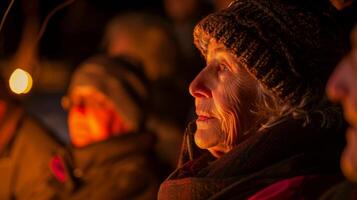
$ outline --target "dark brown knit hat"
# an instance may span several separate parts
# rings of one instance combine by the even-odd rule
[[[239,59],[251,75],[255,77],[260,83],[283,101],[288,102],[293,105],[301,102],[303,96],[310,96],[314,99],[323,97],[326,80],[343,53],[342,43],[338,31],[338,25],[334,19],[335,10],[329,5],[315,4],[302,0],[298,1],[268,0],[236,0],[227,8],[219,12],[209,15],[197,24],[194,31],[194,43],[205,57],[209,40],[213,38],[224,46]]]

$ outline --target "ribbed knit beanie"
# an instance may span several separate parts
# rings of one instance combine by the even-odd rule
[[[282,101],[295,105],[301,102],[304,96],[314,101],[324,95],[324,87],[331,72],[341,58],[344,50],[339,31],[339,26],[334,17],[336,10],[327,4],[319,3],[324,1],[298,0],[235,0],[226,9],[209,15],[199,22],[194,29],[194,43],[206,57],[208,41],[213,38],[218,42],[223,44],[227,49],[239,59],[250,74]]]
[[[68,95],[75,91],[74,88],[79,87],[92,87],[106,96],[110,100],[113,102],[117,110],[124,122],[135,130],[139,129],[143,122],[149,92],[148,85],[148,81],[141,67],[128,61],[128,59],[121,57],[96,56],[88,59],[79,66],[74,73],[68,90]]]

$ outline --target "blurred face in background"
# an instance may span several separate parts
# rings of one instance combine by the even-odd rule
[[[96,142],[102,141],[108,138],[121,132],[125,132],[125,127],[116,111],[114,106],[112,102],[104,95],[98,91],[92,88],[88,87],[77,87],[72,90],[70,97],[70,103],[68,121],[69,130],[71,141],[74,146],[80,147]]]
[[[257,93],[257,81],[253,79],[241,65],[239,61],[221,45],[212,40],[208,46],[208,52],[206,58],[206,65],[191,83],[189,89],[191,94],[195,99],[196,113],[198,117],[196,121],[197,127],[195,135],[195,142],[197,146],[203,149],[207,149],[214,156],[218,158],[232,149],[238,143],[242,141],[246,131],[257,121],[255,115],[250,111],[254,109]]]
[[[136,58],[142,61],[143,63],[144,70],[149,79],[154,81],[166,76],[171,75],[174,69],[177,54],[174,43],[170,39],[163,30],[160,30],[160,28],[150,27],[131,27],[131,29],[125,29],[118,27],[117,30],[112,30],[110,34],[108,41],[107,50],[108,55],[112,56],[123,55]],[[135,26],[141,26],[138,24]]]
[[[228,7],[228,5],[234,0],[214,0],[213,2],[215,10],[218,11]]]
[[[167,15],[175,21],[185,21],[195,16],[198,12],[198,11],[200,4],[200,0],[164,0],[164,5]]]
[[[344,152],[341,159],[341,167],[346,177],[353,181],[357,181],[357,28],[355,28],[351,35],[352,47],[351,51],[339,64],[331,76],[329,81],[327,85],[327,93],[330,99],[334,101],[342,104],[345,118],[350,125],[346,136],[347,144]]]

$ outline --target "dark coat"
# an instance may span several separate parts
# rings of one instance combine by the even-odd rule
[[[343,133],[344,129],[339,126],[326,128],[322,128],[318,125],[320,121],[312,120],[314,121],[305,127],[300,120],[295,120],[291,119],[283,122],[267,130],[263,133],[253,135],[248,139],[220,158],[215,160],[208,152],[199,152],[189,139],[193,136],[186,136],[186,140],[184,149],[182,159],[188,158],[170,176],[160,187],[158,198],[161,199],[246,199],[263,189],[277,182],[282,180],[300,176],[314,176],[313,182],[320,185],[312,190],[304,190],[300,188],[293,195],[297,195],[306,199],[315,199],[328,187],[335,183],[340,176],[339,163],[339,158],[343,145]]]
[[[341,181],[341,182],[333,186],[326,191],[319,199],[322,200],[356,200],[357,198],[357,185],[356,183],[352,183],[346,180],[345,181]]]
[[[21,200],[38,199],[45,200],[70,199],[83,200],[152,199],[156,199],[159,182],[159,178],[153,165],[156,161],[151,150],[153,149],[154,139],[151,134],[143,134],[133,133],[90,145],[83,148],[67,148],[63,145],[57,142],[55,138],[51,137],[52,134],[39,122],[21,112],[18,117],[6,116],[8,124],[11,120],[16,127],[12,134],[12,138],[6,145],[6,149],[0,155],[0,200]]]
[[[62,188],[64,192],[61,196],[61,199],[92,200],[100,200],[104,199],[108,200],[131,199],[156,199],[159,183],[159,177],[154,165],[157,161],[153,155],[153,139],[152,135],[148,134],[131,133],[126,135],[90,145],[83,148],[70,149],[70,157],[66,156],[62,157],[60,163],[64,164],[65,172],[67,178],[63,181],[59,179],[57,187]]]

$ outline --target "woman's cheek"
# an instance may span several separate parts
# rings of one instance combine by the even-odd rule
[[[86,116],[81,113],[76,112],[72,110],[69,114],[68,119],[69,132],[72,144],[77,147],[82,147],[90,143],[91,143],[91,131],[89,127],[88,126],[88,122]]]
[[[91,130],[91,137],[93,141],[101,141],[106,139],[110,137],[109,122],[109,117],[103,112],[91,112],[89,115],[88,120],[89,126]]]

